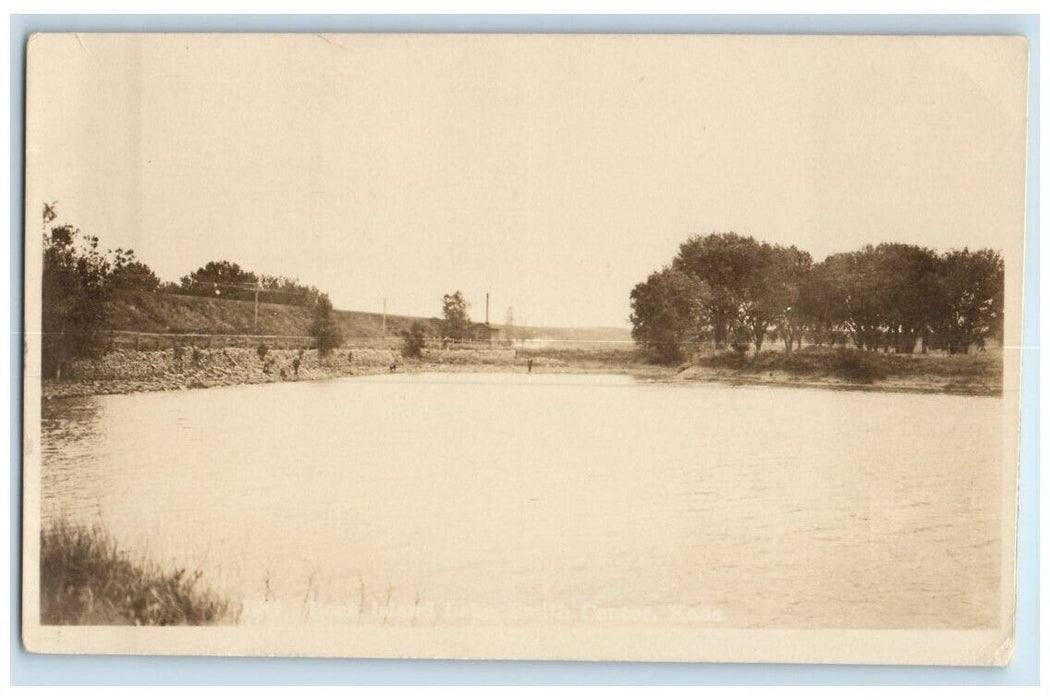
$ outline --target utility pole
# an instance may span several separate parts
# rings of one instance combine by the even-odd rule
[[[258,332],[258,323],[259,301],[259,297],[260,285],[256,284],[254,291],[254,332],[257,336]]]
[[[490,293],[486,292],[486,298],[485,321],[485,325],[488,326],[489,324],[489,294]]]

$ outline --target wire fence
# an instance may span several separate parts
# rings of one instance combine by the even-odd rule
[[[272,349],[293,349],[309,347],[313,340],[310,336],[292,335],[201,334],[197,333],[163,333],[109,330],[100,332],[109,347],[115,349],[156,350],[170,349],[174,347],[221,348],[230,347],[253,348],[263,344]]]

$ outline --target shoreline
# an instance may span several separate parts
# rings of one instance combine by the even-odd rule
[[[831,376],[816,377],[812,376],[793,375],[787,372],[759,373],[698,366],[693,365],[683,370],[672,380],[678,382],[723,383],[733,385],[764,386],[870,392],[920,394],[937,394],[996,398],[1002,396],[1001,388],[982,384],[966,384],[939,377],[891,377],[867,383],[854,382]]]
[[[772,386],[830,390],[1002,397],[1002,390],[995,382],[924,373],[908,376],[891,376],[869,382],[857,382],[825,374],[798,374],[782,370],[764,371],[690,364],[674,367],[647,364],[625,357],[623,361],[581,357],[575,361],[537,355],[519,356],[513,350],[498,349],[482,352],[475,350],[433,351],[423,359],[406,360],[392,350],[364,348],[338,351],[321,361],[314,352],[271,351],[265,364],[253,350],[240,347],[204,351],[189,361],[170,351],[117,350],[97,360],[79,364],[75,378],[41,381],[42,397],[48,399],[198,389],[228,386],[326,380],[346,377],[371,376],[393,373],[489,373],[528,374],[526,361],[531,357],[535,374],[625,374],[637,379],[671,384],[716,383],[739,386]],[[293,368],[297,357],[299,361],[298,372]]]

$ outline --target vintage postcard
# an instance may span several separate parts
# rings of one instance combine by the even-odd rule
[[[1013,654],[1028,49],[1023,37],[404,34],[39,34],[29,40],[27,67],[23,641],[31,652],[1005,665]]]

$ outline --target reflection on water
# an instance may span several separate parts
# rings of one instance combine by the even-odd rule
[[[421,624],[462,620],[604,619],[720,626],[960,628],[996,624],[999,586],[1000,398],[838,392],[788,388],[642,383],[623,376],[432,374],[352,378],[343,380],[44,401],[43,412],[43,518],[103,519],[120,541],[160,562],[203,568],[212,582],[245,598],[245,624],[279,620]]]

